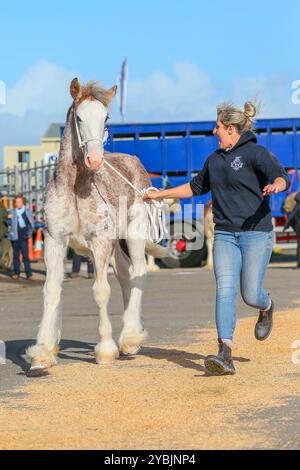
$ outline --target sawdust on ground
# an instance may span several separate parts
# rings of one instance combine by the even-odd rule
[[[54,367],[46,377],[32,378],[27,385],[8,398],[3,399],[0,411],[0,449],[232,449],[275,448],[279,447],[280,437],[271,417],[291,400],[298,399],[300,391],[300,355],[291,345],[300,338],[299,324],[300,308],[275,314],[275,326],[271,337],[265,342],[258,342],[254,339],[253,330],[256,318],[247,318],[239,320],[235,338],[234,360],[237,372],[235,376],[216,377],[206,374],[203,363],[205,355],[215,352],[215,329],[193,331],[194,343],[184,345],[147,345],[139,356],[120,360],[111,365],[100,366],[95,364],[90,353],[82,360]],[[287,415],[286,420],[296,419]]]

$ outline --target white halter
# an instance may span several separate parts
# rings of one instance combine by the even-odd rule
[[[78,140],[79,147],[83,150],[85,156],[87,155],[88,145],[88,143],[93,141],[97,141],[103,146],[107,140],[109,135],[108,132],[107,128],[104,129],[104,134],[102,139],[98,137],[82,140],[78,125],[77,117],[77,113],[76,112],[75,107],[73,107],[75,126],[76,132]]]

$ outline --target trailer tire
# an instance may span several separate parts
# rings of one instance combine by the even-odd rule
[[[170,256],[165,258],[161,259],[159,264],[163,267],[172,268],[176,268],[185,267],[189,268],[194,267],[200,267],[206,265],[207,253],[207,249],[206,244],[204,239],[203,247],[198,250],[193,250],[181,252],[178,252],[175,247],[179,237],[175,235],[181,232],[181,222],[175,222],[170,225],[170,238],[168,241],[168,245]],[[202,229],[202,225],[198,223],[197,226],[194,224],[185,224],[185,229],[187,232],[187,236],[193,233],[197,236],[201,237]],[[184,242],[184,237],[182,237],[182,241]]]

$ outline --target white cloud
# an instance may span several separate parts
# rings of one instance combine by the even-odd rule
[[[222,81],[221,72],[218,81],[213,80],[202,72],[196,65],[189,61],[181,61],[174,64],[172,73],[168,74],[158,70],[143,78],[136,78],[129,75],[126,122],[138,122],[208,120],[215,119],[216,106],[219,102],[230,99],[242,106],[245,101],[257,94],[262,104],[262,109],[259,117],[291,117],[300,115],[300,105],[292,104],[292,83],[300,77],[279,76],[271,77],[245,77],[235,81],[229,82]],[[13,87],[7,89],[6,100],[6,105],[0,106],[0,154],[3,145],[26,145],[37,144],[50,123],[54,121],[64,121],[67,110],[71,102],[69,94],[69,83],[76,73],[41,59],[26,71]],[[113,101],[111,113],[112,121],[120,121],[117,99]]]
[[[194,64],[188,61],[174,63],[172,75],[157,71],[144,78],[136,79],[129,76],[126,121],[171,121],[212,120],[216,118],[216,105],[223,101],[231,100],[242,107],[244,102],[256,96],[261,104],[259,117],[291,117],[300,115],[300,107],[292,103],[292,83],[297,77],[282,76],[266,77],[261,76],[245,77],[229,82],[219,79],[215,82],[206,75]],[[114,104],[112,117],[119,121],[119,116],[116,104]]]
[[[58,121],[64,121],[67,110],[71,103],[71,98],[69,92],[70,81],[76,74],[57,65],[48,62],[44,60],[40,60],[26,71],[22,77],[11,88],[7,88],[6,93],[6,104],[0,107],[0,160],[3,146],[8,145],[29,145],[38,144],[42,136],[51,122]]]
[[[189,61],[180,61],[175,63],[171,75],[158,70],[143,78],[134,78],[129,75],[126,120],[160,120],[193,120],[214,119],[216,106],[220,101],[231,99],[241,105],[246,100],[258,94],[262,104],[261,114],[265,116],[280,116],[299,114],[298,107],[293,104],[291,99],[293,91],[291,83],[299,77],[276,76],[272,77],[245,77],[229,83],[221,80],[215,82],[202,72],[196,65]],[[45,115],[58,115],[65,116],[66,111],[71,102],[69,94],[69,84],[75,73],[57,65],[41,60],[26,71],[13,87],[7,89],[6,98],[6,105],[0,107],[0,113],[6,113],[22,117],[31,111]],[[113,118],[118,119],[118,105],[116,100],[112,106]]]
[[[13,87],[7,89],[6,98],[6,105],[2,108],[4,112],[18,116],[25,116],[25,114],[32,111],[39,112],[43,114],[64,113],[71,100],[69,93],[69,85],[71,80],[74,76],[74,73],[54,64],[48,62],[44,60],[40,60],[26,71],[24,75],[19,79]]]
[[[160,121],[166,120],[205,119],[212,118],[212,103],[216,90],[210,79],[199,70],[199,68],[189,61],[182,61],[174,64],[172,77],[160,71],[153,72],[151,75],[142,79],[136,79],[129,77],[127,103],[127,120]],[[114,105],[114,115],[116,108]]]
[[[271,118],[286,117],[295,117],[300,115],[300,106],[296,106],[292,101],[292,95],[294,91],[292,85],[295,77],[282,76],[266,77],[260,76],[262,77],[246,77],[232,83],[230,89],[230,95],[234,101],[241,105],[247,100],[257,96],[257,99],[260,104],[260,110],[259,117]]]

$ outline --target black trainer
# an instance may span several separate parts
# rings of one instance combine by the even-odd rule
[[[231,352],[231,348],[224,343],[219,343],[219,350],[217,356],[213,355],[207,356],[204,363],[207,370],[212,373],[220,375],[234,375],[236,371],[233,362]]]
[[[259,316],[256,324],[254,334],[255,334],[255,338],[260,341],[267,339],[272,331],[273,321],[274,302],[272,301],[271,300],[271,305],[269,309],[266,311],[261,311],[259,312]]]

